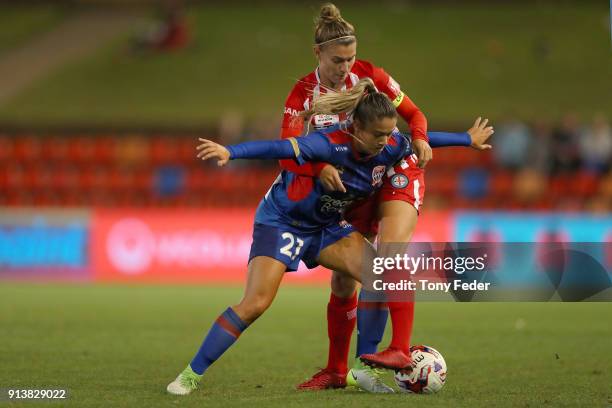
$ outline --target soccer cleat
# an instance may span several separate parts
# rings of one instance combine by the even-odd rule
[[[359,360],[357,360],[353,368],[350,369],[347,375],[346,380],[347,385],[352,386],[371,393],[392,393],[395,391],[381,380],[382,371],[379,369],[370,367],[364,364]]]
[[[342,388],[346,388],[346,376],[343,374],[333,372],[325,368],[314,374],[312,378],[300,384],[296,388],[299,390],[318,390]]]
[[[202,375],[199,375],[193,371],[189,364],[177,377],[176,379],[167,386],[167,392],[174,395],[188,395],[193,391],[198,388]]]
[[[364,354],[359,357],[362,362],[367,365],[378,368],[383,368],[396,370],[409,369],[412,362],[411,357],[400,349],[388,348],[386,350],[371,354]]]

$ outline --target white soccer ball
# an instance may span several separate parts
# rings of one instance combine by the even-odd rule
[[[432,394],[440,391],[446,381],[447,367],[444,359],[438,351],[431,347],[423,345],[419,345],[410,347],[411,356],[413,361],[412,366],[412,371],[408,372],[403,370],[395,373],[395,381],[402,392]]]

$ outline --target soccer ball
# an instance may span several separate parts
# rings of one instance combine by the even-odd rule
[[[412,366],[412,371],[408,372],[403,370],[396,372],[394,377],[396,383],[402,392],[432,394],[440,391],[446,381],[447,367],[444,359],[438,351],[431,347],[423,345],[418,345],[410,347],[411,356],[413,361]]]

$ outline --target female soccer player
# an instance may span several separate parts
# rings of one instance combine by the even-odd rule
[[[242,301],[228,309],[216,320],[192,361],[166,389],[170,394],[187,395],[196,388],[203,374],[236,340],[243,331],[267,309],[273,300],[285,272],[295,270],[301,259],[309,266],[320,265],[350,275],[353,279],[361,281],[360,273],[373,252],[361,235],[342,219],[341,214],[345,207],[355,200],[369,196],[381,185],[382,174],[411,151],[410,143],[401,134],[394,132],[397,120],[394,107],[386,95],[377,92],[371,80],[363,79],[348,91],[321,96],[315,100],[309,113],[350,113],[354,115],[353,125],[325,132],[314,132],[303,137],[284,140],[248,142],[226,148],[203,138],[198,156],[204,160],[217,159],[219,165],[225,165],[230,159],[247,158],[291,158],[300,163],[307,161],[324,161],[345,168],[340,178],[347,191],[331,197],[317,180],[310,195],[299,200],[289,198],[288,187],[296,176],[284,170],[264,198],[257,209],[245,291]],[[439,144],[469,145],[473,138],[483,138],[484,128],[472,134],[431,134],[431,141]]]
[[[408,157],[384,177],[382,190],[375,196],[355,207],[346,214],[347,219],[360,232],[373,241],[377,233],[380,219],[381,232],[378,237],[379,243],[409,242],[417,222],[418,211],[423,199],[425,185],[423,166],[433,157],[428,143],[426,118],[416,105],[401,90],[399,84],[383,70],[366,61],[356,59],[356,39],[354,27],[340,16],[340,11],[332,4],[324,4],[316,21],[314,50],[319,64],[313,72],[299,80],[288,96],[285,106],[281,134],[283,138],[300,136],[304,125],[299,112],[310,107],[313,98],[330,91],[349,89],[361,78],[368,77],[373,80],[378,90],[385,93],[392,101],[398,113],[410,126],[414,149],[418,156]],[[307,381],[299,385],[299,389],[320,389],[342,387],[349,382],[371,392],[393,392],[379,378],[380,373],[365,366],[357,359],[348,376],[348,353],[355,322],[353,310],[357,307],[357,323],[358,329],[357,356],[375,353],[384,333],[388,312],[385,303],[367,302],[361,294],[358,306],[356,294],[356,282],[342,274],[332,272],[331,293],[327,311],[329,350],[327,366]],[[323,163],[308,163],[300,166],[291,160],[282,160],[281,166],[301,177],[295,177],[288,189],[292,197],[300,198],[308,194],[316,177],[330,191],[345,191],[336,167]],[[393,363],[396,359],[407,361],[414,310],[414,302],[388,302],[393,325],[393,335],[389,351],[383,352],[383,363]],[[314,115],[308,125],[317,129],[351,121],[350,116],[342,115]],[[472,144],[477,149],[488,149],[490,145]],[[476,125],[486,127],[486,121]]]

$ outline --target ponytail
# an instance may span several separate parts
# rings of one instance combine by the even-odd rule
[[[354,118],[359,120],[363,125],[367,125],[373,121],[385,117],[396,117],[397,115],[395,108],[389,98],[384,93],[378,92],[373,82],[370,78],[362,78],[350,89],[338,92],[330,91],[313,99],[310,109],[301,113],[302,117],[309,123],[310,118],[314,115],[326,114],[329,115],[336,115],[342,113],[353,113]]]

